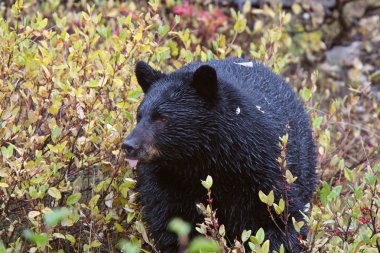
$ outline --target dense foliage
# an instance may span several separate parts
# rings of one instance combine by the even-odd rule
[[[318,149],[318,171],[320,182],[305,225],[294,221],[296,227],[308,226],[310,230],[307,240],[303,242],[309,252],[378,252],[380,248],[380,184],[380,151],[378,145],[380,141],[380,5],[376,0],[338,1],[332,5],[324,5],[318,1],[282,6],[274,3],[251,6],[247,3],[239,6],[240,12],[228,5],[193,3],[189,1],[142,1],[119,3],[115,1],[97,0],[88,5],[85,1],[18,1],[14,3],[7,1],[0,3],[0,177],[0,252],[111,252],[121,250],[125,252],[154,251],[153,243],[142,222],[134,191],[134,172],[127,164],[120,149],[121,141],[135,123],[134,114],[142,93],[133,74],[134,65],[139,60],[148,61],[159,70],[170,71],[192,61],[241,56],[262,61],[286,78],[304,101],[311,120]],[[247,230],[229,246],[223,240],[224,226],[217,223],[217,212],[212,207],[212,178],[203,181],[205,189],[205,201],[199,208],[205,212],[205,222],[196,229],[214,241],[198,238],[190,242],[187,237],[190,225],[174,219],[169,228],[178,234],[182,246],[191,252],[226,251],[243,252],[242,244],[247,244],[255,252],[267,252],[270,241],[264,241],[264,231],[260,230],[255,234]],[[286,203],[273,203],[270,193],[263,193],[259,198],[281,214]],[[286,162],[280,156],[279,161],[286,174]],[[285,136],[278,140],[283,148],[287,141]]]

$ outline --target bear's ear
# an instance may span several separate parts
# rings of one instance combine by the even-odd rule
[[[153,83],[158,80],[164,76],[165,75],[158,71],[153,69],[150,65],[143,61],[139,61],[136,65],[135,70],[136,78],[144,93],[148,93],[147,92]]]
[[[196,70],[193,75],[192,83],[191,84],[203,98],[205,98],[207,101],[216,102],[218,95],[218,87],[217,74],[215,70],[215,69],[208,65],[203,65]]]

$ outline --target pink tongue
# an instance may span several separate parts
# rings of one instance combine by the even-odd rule
[[[130,167],[135,168],[138,162],[138,160],[132,160],[128,159],[128,160]]]

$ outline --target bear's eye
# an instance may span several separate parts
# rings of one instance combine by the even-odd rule
[[[137,123],[138,122],[141,120],[142,116],[139,112],[136,116]]]
[[[167,117],[160,113],[156,112],[152,114],[152,121],[158,122],[162,122],[163,123],[167,121]]]

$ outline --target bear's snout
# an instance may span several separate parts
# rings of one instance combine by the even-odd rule
[[[137,160],[142,161],[146,161],[152,158],[151,150],[152,142],[152,135],[148,129],[139,124],[133,130],[124,140],[121,146],[125,153],[127,159]]]
[[[123,142],[122,144],[122,148],[125,152],[128,157],[133,156],[138,148],[138,146],[135,140],[131,138],[127,137]]]

